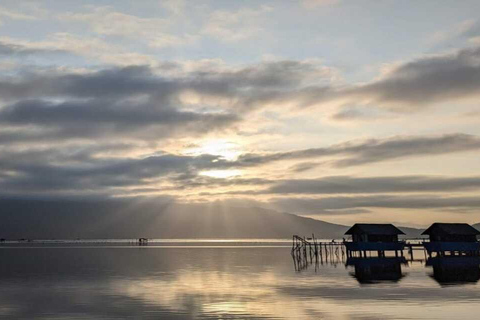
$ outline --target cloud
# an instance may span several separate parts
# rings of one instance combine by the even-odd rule
[[[319,7],[330,6],[336,4],[337,4],[341,1],[339,0],[302,0],[301,2],[304,7],[308,9],[316,8]]]
[[[480,47],[471,47],[451,53],[425,56],[408,62],[396,64],[392,67],[379,78],[369,83],[354,85],[346,85],[336,82],[303,83],[303,85],[284,88],[280,91],[275,88],[266,89],[251,96],[248,102],[250,106],[258,108],[266,108],[274,106],[280,106],[295,110],[301,110],[307,108],[318,107],[326,110],[333,109],[341,120],[352,115],[352,111],[345,113],[346,108],[353,106],[363,109],[363,114],[368,109],[390,111],[401,113],[410,113],[419,111],[438,103],[469,100],[480,97]],[[353,116],[359,117],[358,112],[354,112]],[[374,116],[376,112],[367,112]]]
[[[4,7],[0,7],[0,17],[4,17],[13,20],[36,20],[37,18],[35,16],[13,11]]]
[[[7,81],[3,80],[0,84],[3,96],[17,99],[43,95],[58,96],[71,95],[76,96],[85,95],[89,96],[94,90],[96,97],[114,94],[121,96],[132,94],[154,94],[159,92],[158,97],[166,90],[186,90],[200,99],[204,96],[209,97],[229,98],[233,103],[237,102],[245,108],[253,108],[247,104],[256,96],[262,95],[264,91],[275,90],[287,90],[292,87],[298,87],[314,81],[329,82],[333,74],[330,69],[318,64],[318,61],[286,61],[267,62],[235,68],[216,69],[208,66],[200,65],[192,70],[185,70],[188,66],[173,62],[156,68],[145,66],[133,66],[105,69],[83,74],[74,73],[56,74],[51,75],[46,72],[39,74],[31,74],[27,77]],[[76,89],[83,89],[88,87],[88,91],[75,92]],[[11,88],[11,92],[6,91],[6,87]],[[168,73],[168,69],[173,70],[173,73]],[[101,89],[99,84],[104,85]]]
[[[272,205],[276,208],[283,208],[284,211],[296,213],[308,214],[323,213],[327,210],[337,210],[375,208],[412,209],[428,209],[451,208],[470,208],[478,210],[473,212],[480,210],[480,199],[477,197],[453,197],[431,196],[395,196],[375,195],[373,196],[351,197],[306,198],[279,198],[271,199],[268,203]]]
[[[302,179],[282,180],[263,192],[270,194],[339,194],[376,193],[407,193],[430,192],[454,192],[474,190],[480,189],[480,177],[454,177],[432,176],[395,176],[373,177],[334,176],[315,179]]]
[[[14,151],[10,150],[3,150],[4,157],[0,160],[0,189],[6,194],[79,195],[90,195],[101,194],[105,196],[119,194],[125,195],[126,187],[156,187],[157,193],[163,190],[162,180],[174,179],[187,173],[212,167],[218,157],[209,155],[203,155],[195,157],[161,153],[141,158],[125,157],[101,157],[95,156],[106,150],[129,150],[127,145],[111,145],[106,144],[80,148],[77,144],[69,147]]]
[[[430,37],[428,42],[432,44],[436,44],[448,42],[454,40],[458,38],[463,38],[469,34],[474,33],[475,35],[476,24],[476,20],[469,19],[461,22],[445,30],[437,31]]]
[[[0,40],[0,56],[14,57],[17,56],[23,57],[28,55],[45,54],[49,54],[66,53],[68,52],[59,49],[39,48],[34,48],[20,44],[6,42]]]
[[[165,1],[161,1],[160,6],[161,6],[174,14],[180,14],[184,13],[186,7],[186,3],[185,0],[163,0]]]
[[[288,112],[296,111],[311,107],[324,107],[327,115],[331,111],[335,120],[349,120],[363,118],[385,117],[384,111],[405,113],[419,111],[437,103],[472,99],[480,95],[480,48],[474,47],[447,54],[428,56],[404,63],[397,64],[386,72],[378,79],[370,83],[357,85],[342,85],[336,69],[327,67],[317,60],[289,61],[269,61],[238,67],[229,67],[218,64],[198,64],[193,70],[187,71],[188,63],[175,62],[170,64],[184,77],[182,85],[184,101],[194,101],[200,103],[216,102],[234,109],[251,110],[282,108]],[[162,64],[151,57],[127,52],[113,47],[99,39],[80,39],[68,34],[56,34],[50,40],[34,43],[22,42],[3,38],[4,43],[8,40],[11,48],[22,48],[26,50],[62,50],[85,56],[94,56],[100,60],[115,63],[147,63],[153,66]]]
[[[2,156],[0,163],[0,187],[11,192],[84,194],[127,195],[131,189],[139,193],[147,191],[156,194],[164,192],[173,193],[189,188],[196,195],[210,186],[225,188],[236,186],[252,187],[251,195],[258,193],[257,188],[271,186],[271,194],[289,194],[288,188],[293,185],[303,194],[328,191],[334,183],[351,184],[344,192],[353,193],[365,190],[369,193],[375,193],[386,187],[406,190],[415,183],[432,186],[431,178],[410,177],[400,181],[349,177],[325,179],[321,181],[284,180],[276,184],[266,174],[252,178],[216,180],[198,176],[200,171],[239,169],[265,165],[278,161],[308,161],[291,169],[298,172],[322,165],[342,168],[411,157],[418,157],[480,150],[480,138],[474,135],[458,134],[427,136],[397,136],[384,139],[356,140],[325,147],[272,153],[245,153],[236,160],[226,160],[219,156],[204,154],[196,157],[177,154],[162,147],[162,143],[173,138],[195,138],[224,130],[233,130],[240,124],[248,126],[255,111],[272,107],[283,108],[282,101],[278,106],[274,102],[293,93],[331,87],[337,76],[335,70],[326,67],[318,60],[291,61],[285,60],[230,67],[220,61],[182,62],[158,62],[156,66],[136,66],[78,70],[47,68],[18,72],[0,77],[0,137]],[[65,44],[61,46],[45,43],[30,44],[9,41],[4,50],[9,52],[27,50],[32,54],[47,48],[61,50],[68,47],[70,37],[64,34]],[[455,189],[467,190],[467,181],[462,180]],[[127,144],[124,154],[118,145]],[[75,148],[85,151],[76,153]]]
[[[402,113],[410,113],[419,111],[438,103],[469,100],[480,97],[480,47],[465,48],[452,53],[425,56],[408,62],[398,63],[379,78],[366,84],[348,85],[342,85],[334,83],[297,87],[280,92],[272,90],[253,97],[250,103],[254,105],[261,105],[265,106],[278,105],[286,106],[298,110],[316,107],[328,110],[332,108],[336,111],[353,105],[359,107],[384,110]],[[340,112],[340,121],[343,116]]]
[[[238,120],[237,116],[230,114],[211,114],[180,111],[172,108],[164,107],[164,108],[149,104],[138,104],[134,106],[117,104],[106,101],[69,102],[65,103],[49,103],[39,100],[28,100],[5,107],[0,113],[0,123],[21,126],[27,126],[32,125],[46,129],[46,134],[50,135],[53,130],[55,135],[64,139],[71,137],[88,137],[92,138],[106,136],[114,136],[119,137],[123,134],[133,137],[138,133],[148,139],[154,137],[158,139],[167,136],[172,136],[178,130],[197,132],[207,132],[217,128],[225,127]]]
[[[16,76],[0,78],[0,99],[5,103],[0,110],[0,122],[7,126],[14,126],[15,130],[2,133],[9,136],[12,141],[18,141],[22,138],[36,140],[49,137],[78,138],[93,138],[121,134],[115,137],[127,136],[144,139],[158,139],[179,134],[204,133],[228,127],[237,122],[252,109],[249,103],[251,97],[273,88],[277,90],[299,85],[316,77],[327,80],[330,75],[329,70],[314,62],[276,61],[237,68],[216,69],[209,66],[201,65],[195,68],[177,63],[160,64],[155,68],[144,66],[119,67],[107,69],[72,72],[68,70],[45,69],[20,73]],[[30,134],[35,129],[34,137]]]
[[[266,154],[245,154],[238,158],[238,166],[249,166],[265,164],[275,161],[300,159],[319,158],[323,158],[341,155],[346,156],[345,158],[329,161],[328,164],[337,167],[346,167],[410,157],[415,157],[437,155],[459,152],[474,151],[480,150],[480,138],[474,135],[460,134],[449,134],[438,136],[400,136],[384,139],[370,139],[362,141],[352,141],[330,146],[331,147],[305,149],[287,152],[281,152]]]
[[[428,105],[435,103],[476,97],[480,96],[480,48],[467,48],[452,54],[441,55],[422,58],[400,65],[392,70],[381,79],[375,82],[345,91],[346,95],[361,99],[368,104],[376,104],[388,107],[401,111],[408,111],[417,110]]]
[[[408,194],[413,199],[417,199],[418,193],[435,193],[441,197],[450,196],[453,191],[458,193],[474,191],[480,189],[480,177],[465,177],[431,176],[426,176],[393,176],[371,177],[339,176],[331,176],[314,179],[285,179],[281,180],[271,179],[262,179],[257,181],[253,179],[234,179],[218,186],[224,186],[233,185],[245,187],[258,187],[253,189],[247,190],[243,189],[217,193],[213,192],[204,192],[203,195],[215,196],[222,195],[231,195],[257,196],[270,195],[280,197],[284,197],[288,195],[285,199],[293,199],[287,197],[309,195],[330,195],[339,194],[346,195],[369,194],[381,195],[382,199],[389,199],[383,194],[403,194]],[[324,199],[328,202],[330,198],[312,198],[300,203],[317,202]],[[217,186],[215,181],[206,181],[204,185]],[[328,210],[335,210],[340,208],[328,207],[321,212],[328,213]],[[257,189],[263,186],[267,187],[263,189]],[[350,209],[350,207],[342,208],[339,209]],[[352,198],[348,197],[347,203]],[[296,200],[290,200],[295,203]],[[320,210],[321,206],[316,209]],[[274,201],[282,201],[278,199]],[[365,197],[363,199],[370,199]]]
[[[195,132],[199,133],[227,127],[240,119],[238,115],[223,110],[209,111],[182,108],[178,95],[185,89],[202,85],[195,82],[185,85],[182,80],[168,79],[157,76],[147,67],[129,67],[83,73],[50,73],[31,74],[16,81],[6,80],[0,82],[0,92],[4,101],[14,101],[0,109],[0,122],[6,125],[18,127],[17,134],[22,127],[26,133],[33,128],[45,129],[45,134],[52,132],[59,137],[87,137],[92,138],[121,133],[132,137],[138,134],[145,136],[141,139],[159,139],[179,133]],[[203,91],[214,90],[216,88],[209,88],[207,84]]]
[[[260,22],[258,18],[271,11],[272,8],[264,5],[257,9],[249,9],[243,8],[236,11],[217,10],[211,13],[207,23],[203,28],[202,33],[213,37],[224,42],[234,42],[244,40],[259,34],[262,30],[259,26]]]
[[[59,16],[60,20],[71,22],[79,22],[88,24],[93,31],[98,34],[108,36],[119,36],[136,39],[145,40],[151,47],[164,47],[190,45],[196,41],[196,36],[188,34],[178,35],[168,32],[171,22],[166,18],[150,18],[140,17],[116,11],[111,7],[105,6],[103,7],[97,7],[86,13],[64,13]],[[169,6],[173,9],[175,7]]]
[[[96,59],[101,62],[110,64],[127,66],[136,65],[154,65],[158,61],[149,55],[128,51],[116,45],[107,42],[100,38],[80,36],[64,32],[50,34],[45,40],[35,41],[29,41],[16,39],[8,37],[1,37],[0,40],[3,45],[12,48],[17,52],[32,54],[57,53],[72,54],[78,56]]]

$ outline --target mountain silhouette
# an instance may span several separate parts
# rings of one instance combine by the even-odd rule
[[[185,204],[151,201],[107,200],[46,200],[0,199],[0,238],[15,239],[121,239],[143,237],[165,239],[237,239],[241,238],[288,239],[294,234],[310,236],[313,232],[318,239],[341,239],[349,226],[341,225],[255,207],[226,206],[221,203],[203,204]],[[422,230],[410,228],[401,228],[409,236],[418,236]]]

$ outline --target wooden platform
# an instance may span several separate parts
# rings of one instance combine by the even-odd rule
[[[480,242],[431,242],[420,239],[405,239],[401,241],[391,243],[373,242],[363,242],[341,241],[336,240],[328,241],[319,241],[313,233],[311,237],[301,237],[297,235],[293,235],[292,242],[292,255],[297,256],[302,256],[307,259],[319,261],[336,258],[337,259],[343,258],[375,256],[381,257],[385,257],[385,251],[391,251],[395,253],[395,256],[403,256],[406,249],[410,256],[409,260],[413,261],[413,250],[424,250],[425,257],[429,257],[436,256],[456,255],[461,256],[480,256]]]

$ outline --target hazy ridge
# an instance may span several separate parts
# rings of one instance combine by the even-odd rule
[[[226,207],[219,204],[189,204],[117,201],[32,200],[2,199],[0,203],[0,237],[8,239],[26,238],[31,239],[79,239],[134,238],[143,237],[165,239],[210,239],[214,238],[235,239],[241,238],[286,239],[295,234],[308,236],[313,233],[319,238],[342,238],[349,227],[342,225],[259,208]],[[423,231],[419,229],[400,227],[410,237],[417,237]]]

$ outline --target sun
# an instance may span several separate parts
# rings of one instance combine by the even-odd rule
[[[222,178],[224,179],[242,175],[242,174],[241,170],[208,170],[210,171],[205,171],[198,173],[201,175],[216,178]]]
[[[228,161],[235,161],[242,152],[239,149],[239,144],[223,139],[214,139],[212,140],[208,140],[202,143],[197,146],[187,149],[184,151],[186,154],[195,155],[207,154],[219,156]]]
[[[229,161],[235,161],[242,153],[240,150],[240,144],[224,139],[209,139],[211,140],[206,140],[192,147],[185,149],[182,153],[193,156],[198,156],[207,154],[216,156],[224,160]],[[234,177],[242,175],[244,173],[240,170],[232,169],[227,169],[223,170],[209,170],[203,171],[198,174],[214,178],[225,179]],[[215,159],[214,162],[219,160]]]

